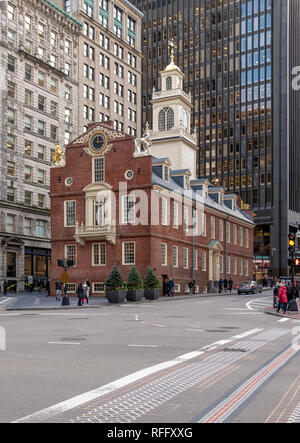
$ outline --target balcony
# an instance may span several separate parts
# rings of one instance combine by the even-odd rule
[[[87,226],[83,225],[83,223],[80,225],[76,223],[74,239],[83,246],[85,245],[86,241],[107,241],[116,246],[116,240],[117,236],[116,229],[116,225]]]

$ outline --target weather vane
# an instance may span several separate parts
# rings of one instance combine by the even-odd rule
[[[171,41],[170,39],[168,43],[171,50],[171,63],[174,63],[175,57],[175,49],[177,49],[177,46],[175,44],[173,38]]]

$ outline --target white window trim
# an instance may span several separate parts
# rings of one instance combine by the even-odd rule
[[[66,244],[64,247],[64,258],[68,259],[67,248],[70,247],[70,246],[75,247],[75,259],[73,267],[77,267],[77,244],[73,244],[69,243],[71,244]]]
[[[184,247],[183,250],[183,268],[185,269],[189,269],[189,249]],[[185,263],[185,258],[186,260],[186,266]],[[186,253],[186,257],[185,255]]]
[[[76,225],[76,200],[67,200],[65,201],[64,202],[64,227],[66,228],[75,227]],[[75,224],[73,225],[67,225],[67,203],[71,203],[74,202],[75,204]]]
[[[92,285],[92,290],[93,294],[101,294],[105,293],[105,283],[103,282],[93,282]],[[96,285],[99,284],[104,285],[104,290],[102,291],[96,291],[95,289],[95,285]]]
[[[162,254],[162,249],[164,245],[165,247],[165,251],[164,262],[164,264],[162,260],[162,266],[168,266],[168,248],[167,243],[161,243],[161,252]],[[163,257],[161,253],[162,259]]]
[[[98,242],[100,243],[93,243],[92,246],[92,266],[95,267],[105,267],[106,265],[106,243],[102,242]],[[105,263],[103,263],[95,264],[94,259],[94,249],[95,245],[99,246],[100,247],[99,256],[99,261],[101,261],[101,245],[104,245],[105,247]]]
[[[206,272],[207,270],[207,255],[205,251],[201,251],[201,268],[202,272]]]
[[[134,241],[126,241],[122,242],[122,265],[127,266],[134,266],[136,262],[136,242]],[[125,244],[133,244],[134,246],[134,262],[132,263],[125,263]]]
[[[178,254],[178,246],[174,245],[173,244],[172,251],[172,267],[174,267],[178,268],[179,267],[178,263],[179,263],[178,257],[179,259]],[[174,250],[176,250],[176,263],[174,266]]]
[[[136,196],[134,195],[130,195],[131,194],[127,195],[123,195],[122,198],[122,224],[132,224],[136,223],[136,212],[135,208],[136,202]],[[125,199],[130,199],[128,198],[133,198],[134,200],[134,219],[131,221],[125,219],[125,214],[126,216],[127,212],[125,212]]]

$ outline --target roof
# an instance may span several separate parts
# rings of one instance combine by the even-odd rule
[[[79,26],[81,27],[84,25],[80,22],[75,18],[59,7],[55,4],[53,3],[49,0],[42,0],[50,6],[52,7],[68,18],[74,22]]]
[[[254,225],[254,223],[250,216],[237,207],[235,211],[226,206],[221,205],[215,201],[208,195],[208,197],[204,199],[200,193],[192,189],[187,191],[182,187],[170,176],[169,181],[165,181],[153,172],[152,175],[152,184],[160,187],[177,194],[187,199],[192,199],[207,207],[218,211],[229,216],[234,217],[240,220]]]

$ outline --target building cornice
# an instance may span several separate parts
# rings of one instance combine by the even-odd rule
[[[52,18],[56,20],[59,23],[63,22],[62,24],[69,26],[73,32],[80,32],[82,26],[82,23],[65,11],[49,0],[25,0],[24,3],[31,3],[34,9],[40,9],[44,14],[48,15],[52,14]]]

